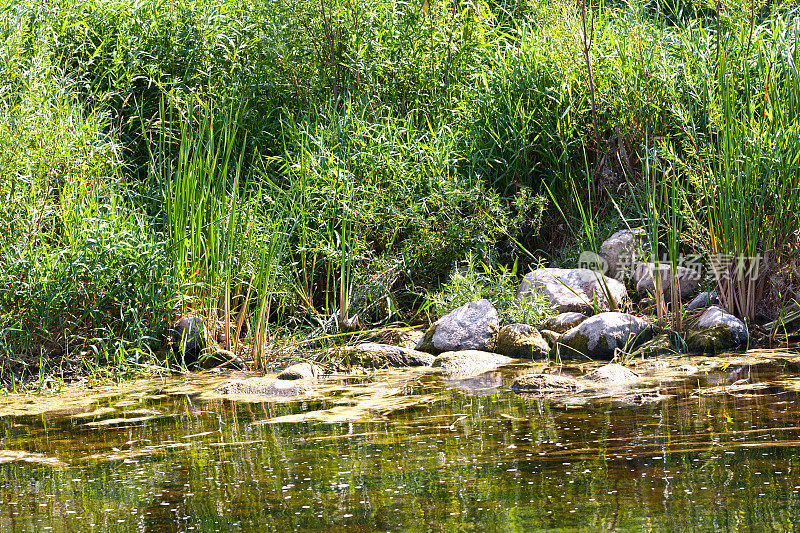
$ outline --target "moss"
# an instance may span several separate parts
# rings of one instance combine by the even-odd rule
[[[716,326],[697,331],[691,331],[687,333],[686,338],[687,345],[690,352],[707,353],[720,353],[735,347],[737,342],[732,332],[724,325],[721,324]]]

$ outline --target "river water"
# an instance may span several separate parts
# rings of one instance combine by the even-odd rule
[[[800,365],[790,359],[752,354],[746,358],[691,360],[699,371],[685,376],[660,379],[644,397],[621,393],[549,398],[522,396],[510,391],[509,382],[519,367],[464,380],[445,380],[421,370],[380,372],[364,377],[328,377],[317,395],[299,400],[228,399],[212,392],[227,377],[208,375],[143,380],[119,385],[67,391],[55,396],[0,398],[0,530],[5,531],[514,531],[620,530],[653,531],[719,530],[783,531],[800,528]],[[556,370],[574,374],[587,370],[567,367]]]

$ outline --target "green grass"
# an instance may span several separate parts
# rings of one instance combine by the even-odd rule
[[[267,362],[279,329],[325,336],[355,327],[418,320],[431,299],[447,298],[449,273],[463,260],[478,257],[504,286],[542,261],[567,265],[579,238],[600,241],[615,228],[613,198],[633,224],[646,225],[657,251],[767,255],[770,276],[720,281],[725,307],[749,320],[766,313],[776,294],[792,295],[797,252],[798,148],[797,2],[789,0],[765,7],[726,1],[722,11],[700,0],[589,2],[591,92],[582,49],[583,28],[578,4],[572,1],[408,2],[389,0],[346,2],[192,0],[184,3],[1,0],[0,15],[0,372],[40,375],[80,361],[125,369],[165,359],[165,334],[171,319],[187,311],[204,315],[222,345]],[[640,209],[651,199],[661,207]]]

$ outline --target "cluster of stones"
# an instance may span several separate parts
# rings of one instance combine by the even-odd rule
[[[682,338],[673,332],[663,333],[646,319],[618,311],[628,299],[627,286],[620,280],[589,269],[541,268],[526,275],[521,282],[517,296],[522,306],[529,297],[544,298],[558,314],[536,327],[525,324],[500,325],[499,315],[492,303],[484,299],[470,302],[443,316],[430,326],[412,348],[371,342],[339,350],[339,366],[375,368],[424,366],[434,368],[445,377],[452,378],[474,376],[495,369],[516,359],[546,359],[554,349],[562,359],[610,360],[621,350],[655,356],[682,351],[716,353],[747,344],[749,337],[745,323],[715,305],[717,297],[712,293],[701,293],[686,306],[691,310],[705,309],[694,327]],[[256,383],[258,390],[276,396],[306,393],[323,370],[313,364],[303,363],[288,368],[276,378]],[[642,231],[626,231],[614,234],[600,249],[611,272],[621,278],[619,268],[642,242]],[[559,377],[539,374],[522,378],[531,382],[514,382],[519,391],[559,389],[579,390],[605,382],[603,376],[587,377],[581,382]],[[661,276],[660,288],[670,295],[670,278],[663,269],[651,264],[643,264],[630,273],[640,295],[652,295],[656,287],[655,278]],[[698,281],[680,268],[677,277],[682,299],[690,296],[698,289]],[[227,392],[249,393],[254,381],[232,382]],[[619,370],[612,365],[615,381],[620,381]]]

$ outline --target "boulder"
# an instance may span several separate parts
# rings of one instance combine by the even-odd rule
[[[715,291],[706,291],[698,294],[690,303],[686,305],[686,310],[689,311],[705,309],[718,303],[719,299]]]
[[[676,333],[670,332],[657,335],[650,340],[644,343],[636,350],[636,354],[646,357],[655,357],[683,353],[685,350],[685,342]]]
[[[538,359],[544,358],[548,356],[550,352],[550,346],[537,329],[529,325],[523,324],[513,324],[500,328],[498,333],[496,343],[496,352],[509,357],[515,358]]]
[[[636,282],[636,289],[640,296],[654,295],[656,291],[655,280],[655,273],[657,269],[660,277],[660,288],[662,293],[668,298],[670,297],[672,280],[671,269],[671,265],[663,264],[643,263],[638,266],[635,272],[634,279]],[[688,299],[697,289],[701,280],[699,273],[694,269],[678,266],[676,272],[676,277],[678,281],[681,299]]]
[[[299,380],[304,379],[311,380],[316,379],[324,374],[323,368],[318,365],[308,362],[301,362],[288,367],[278,374],[277,379],[282,380]]]
[[[550,319],[544,324],[542,329],[550,330],[559,333],[564,333],[586,320],[588,318],[584,314],[576,312],[565,312],[567,313],[562,313]]]
[[[347,348],[343,352],[342,362],[348,365],[359,366],[367,368],[402,367],[421,366],[430,366],[436,357],[429,353],[387,344],[370,342]]]
[[[550,346],[551,350],[555,348],[556,345],[560,339],[561,333],[550,330],[543,329],[539,332],[548,344]]]
[[[202,352],[207,346],[207,332],[205,323],[201,317],[193,315],[187,315],[175,321],[171,326],[169,332],[169,337],[173,350],[178,358],[185,364],[189,365],[198,361]]]
[[[464,305],[443,316],[426,331],[425,335],[416,346],[417,350],[436,354],[449,351],[470,350],[493,350],[495,337],[499,324],[499,316],[493,305],[488,300],[482,299]]]
[[[606,275],[621,281],[632,276],[637,262],[644,252],[649,251],[649,245],[646,232],[641,227],[633,230],[626,229],[617,232],[603,242],[600,248],[600,254],[605,261],[607,266]]]
[[[257,396],[278,397],[283,398],[301,396],[307,395],[313,393],[313,388],[311,383],[307,380],[289,380],[260,377],[251,377],[251,378],[232,380],[222,384],[216,389],[218,393],[226,395],[240,395]]]
[[[567,332],[562,336],[559,342],[579,353],[594,358],[607,358],[613,356],[617,348],[633,349],[640,344],[651,339],[654,333],[654,327],[647,321],[629,314],[614,312],[606,312],[593,316]]]
[[[611,386],[628,384],[639,379],[639,375],[631,370],[619,364],[608,364],[594,370],[585,375],[584,379],[592,382],[597,385],[604,386]]]
[[[543,395],[548,395],[565,394],[579,392],[587,388],[584,384],[574,378],[562,375],[546,374],[529,374],[518,376],[512,383],[511,388],[514,392],[521,393]]]
[[[465,377],[479,374],[496,369],[498,367],[511,362],[511,358],[505,356],[500,354],[474,350],[466,350],[462,351],[452,351],[443,353],[436,357],[431,367],[440,368],[443,376],[450,377]]]
[[[216,350],[202,354],[199,359],[199,364],[203,369],[228,368],[239,370],[242,370],[246,367],[243,361],[231,351],[218,348]]]
[[[588,269],[575,269],[541,268],[526,275],[521,282],[517,296],[517,300],[523,300],[528,296],[536,293],[544,296],[555,310],[559,312],[578,312],[592,314],[596,305],[603,312],[618,307],[621,302],[627,298],[627,292],[622,282]],[[610,297],[611,305],[606,295],[607,291]]]
[[[695,328],[686,334],[686,342],[690,351],[705,353],[717,353],[747,344],[749,337],[747,326],[739,319],[716,306],[711,306],[700,317]]]

